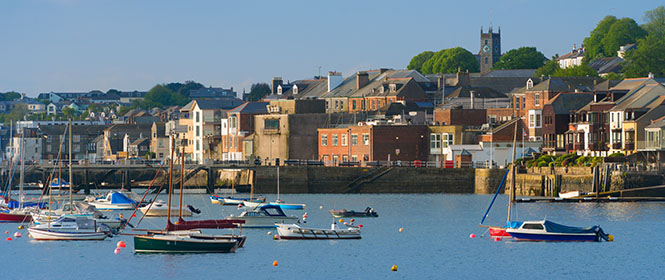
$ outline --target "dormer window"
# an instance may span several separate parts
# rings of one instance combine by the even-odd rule
[[[530,89],[533,88],[533,83],[532,79],[528,79],[526,83],[526,89]]]
[[[379,88],[379,92],[382,93],[384,93],[385,89],[384,91],[384,86],[382,86]]]
[[[395,92],[397,91],[396,86],[396,84],[391,84],[389,85],[390,89],[391,92]]]
[[[298,86],[296,85],[294,85],[293,89],[293,93],[294,95],[298,94]]]
[[[277,93],[278,95],[282,95],[282,87],[280,84],[277,89]]]

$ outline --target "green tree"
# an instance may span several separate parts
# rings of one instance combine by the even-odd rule
[[[534,47],[521,47],[517,49],[513,49],[504,54],[496,64],[494,64],[493,69],[536,69],[542,66],[547,62],[547,58],[540,52]]]
[[[64,107],[62,110],[62,112],[66,119],[69,119],[74,117],[76,112],[75,109],[74,109],[70,107]]]
[[[126,106],[119,106],[117,109],[117,116],[122,116],[126,114],[126,113],[132,109],[132,107]]]
[[[13,91],[12,91],[5,93],[3,99],[5,101],[11,101],[16,100],[21,98],[21,94],[17,92]]]
[[[536,77],[545,76],[549,76],[554,75],[555,72],[560,69],[560,67],[558,62],[554,57],[553,59],[549,61],[535,71],[535,75]]]
[[[602,78],[606,80],[623,80],[625,77],[623,73],[617,73],[611,72],[609,73],[603,77]]]
[[[105,93],[108,94],[115,94],[119,95],[121,92],[119,90],[115,89],[110,89]]]
[[[624,70],[624,74],[626,78],[644,77],[648,75],[648,73],[652,73],[656,76],[661,77],[665,76],[665,38],[649,35],[644,39],[640,39],[638,42],[637,49],[629,51],[626,55],[626,64]]]
[[[156,85],[151,89],[147,92],[142,103],[145,108],[158,107],[163,108],[171,106],[181,106],[187,104],[187,98],[181,94],[174,92],[164,85]]]
[[[665,6],[660,6],[652,10],[646,11],[644,16],[645,24],[642,26],[644,30],[646,30],[650,36],[665,37]]]
[[[8,126],[10,122],[13,121],[23,120],[29,113],[29,111],[26,104],[16,104],[10,111],[10,112],[4,115],[3,123]]]
[[[648,33],[638,25],[633,19],[627,18],[623,18],[612,24],[608,32],[601,41],[603,47],[603,53],[605,57],[612,57],[617,55],[617,52],[621,46],[632,43],[636,43],[639,39],[644,38]]]
[[[477,59],[472,53],[465,49],[457,46],[456,48],[444,49],[437,52],[428,60],[423,64],[421,73],[425,74],[454,73],[460,70],[464,71],[467,70],[471,72],[479,72],[479,64]]]
[[[598,23],[595,29],[590,32],[590,36],[584,39],[583,43],[585,48],[585,61],[591,61],[596,58],[603,57],[603,53],[604,54],[602,41],[605,36],[609,31],[612,25],[619,20],[613,16],[607,16]]]
[[[205,87],[201,84],[193,81],[186,81],[185,84],[180,87],[176,92],[188,98],[191,90],[195,90]]]
[[[561,68],[555,71],[551,76],[558,77],[597,77],[598,75],[596,71],[593,68],[586,64],[582,64],[577,66],[565,68]]]
[[[413,57],[407,67],[407,69],[411,70],[415,70],[419,72],[421,72],[423,64],[428,60],[434,55],[434,52],[430,51],[425,51]]]
[[[271,92],[270,86],[268,84],[264,83],[256,83],[251,85],[251,87],[250,92],[248,97],[248,101],[258,101],[262,99]]]

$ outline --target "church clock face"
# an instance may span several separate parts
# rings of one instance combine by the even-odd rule
[[[490,49],[488,45],[485,45],[483,48],[483,52],[488,53]]]

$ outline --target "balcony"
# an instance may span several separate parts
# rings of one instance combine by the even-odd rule
[[[612,149],[617,150],[623,149],[622,148],[622,146],[620,142],[616,142],[618,143],[612,143]]]
[[[280,134],[280,132],[278,128],[264,128],[263,130],[263,134],[266,135]]]
[[[631,141],[632,142],[626,142],[625,145],[625,150],[630,151],[634,150],[635,148],[635,143]]]

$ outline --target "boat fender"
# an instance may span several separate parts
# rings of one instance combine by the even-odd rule
[[[202,213],[201,212],[199,209],[195,208],[194,207],[190,205],[186,205],[187,208],[192,212],[198,214]]]

